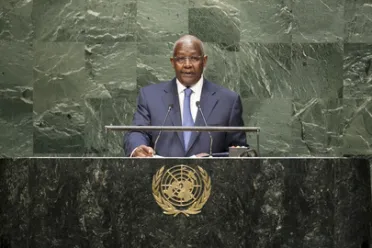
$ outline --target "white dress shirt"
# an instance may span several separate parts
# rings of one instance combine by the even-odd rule
[[[198,82],[189,88],[193,91],[190,97],[190,108],[193,120],[195,122],[198,111],[196,104],[197,101],[200,101],[203,84],[203,75],[202,75]],[[182,124],[183,122],[183,111],[184,99],[185,95],[184,91],[186,87],[180,83],[178,79],[176,81],[177,85],[177,89],[179,100],[180,109]]]

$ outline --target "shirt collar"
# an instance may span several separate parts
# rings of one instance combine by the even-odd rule
[[[203,84],[203,74],[202,74],[198,82],[194,84],[194,85],[190,87],[194,93],[201,92]],[[181,83],[177,78],[176,80],[177,86],[177,90],[178,94],[182,93],[186,88],[187,87],[182,84]]]

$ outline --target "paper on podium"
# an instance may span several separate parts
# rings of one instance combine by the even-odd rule
[[[164,158],[164,156],[162,156],[154,154],[152,157],[155,158]],[[197,158],[197,156],[195,155],[191,155],[193,156],[189,156],[189,158]],[[202,156],[205,157],[213,157],[209,155],[207,156]]]
[[[156,155],[156,154],[151,157],[155,158],[166,158],[164,156]],[[197,156],[193,155],[189,157],[191,157],[192,158]]]

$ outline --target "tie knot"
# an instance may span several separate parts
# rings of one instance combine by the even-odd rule
[[[186,97],[190,97],[190,95],[191,95],[193,91],[189,88],[187,88],[184,90],[185,94]]]

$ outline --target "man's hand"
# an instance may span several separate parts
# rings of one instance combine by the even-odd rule
[[[195,156],[197,157],[209,157],[209,154],[207,153],[200,153]]]
[[[156,153],[155,152],[152,147],[147,146],[143,145],[141,145],[137,147],[134,152],[133,151],[132,157],[154,157],[152,156]]]

